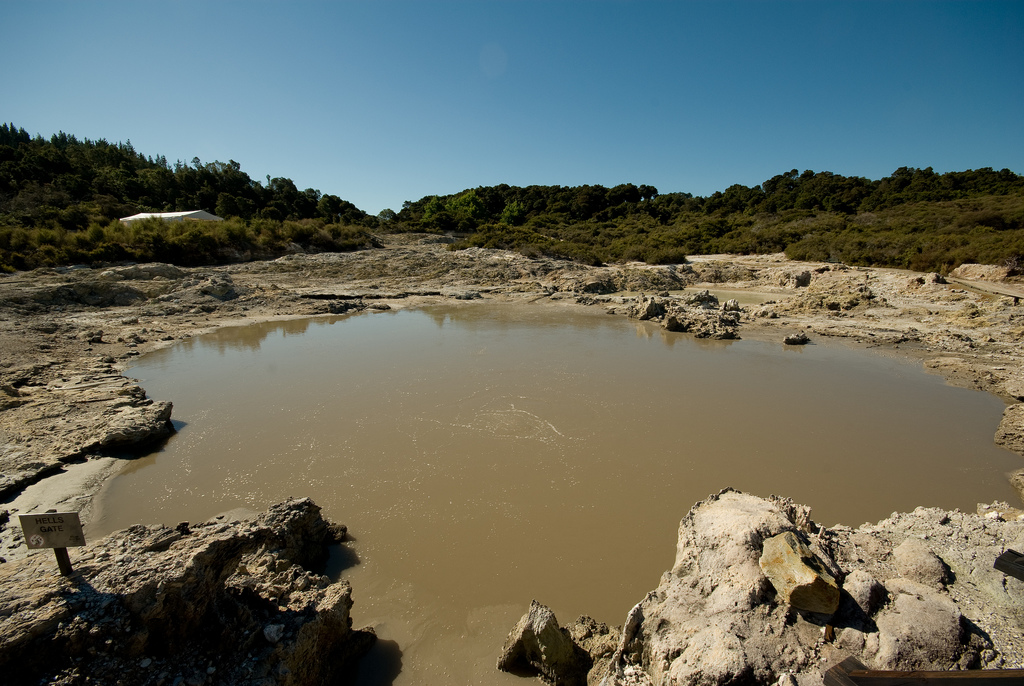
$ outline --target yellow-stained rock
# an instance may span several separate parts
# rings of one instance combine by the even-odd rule
[[[825,566],[794,532],[788,531],[765,540],[759,563],[761,569],[771,582],[780,597],[795,608],[825,614],[832,614],[838,609],[840,593],[838,585]]]

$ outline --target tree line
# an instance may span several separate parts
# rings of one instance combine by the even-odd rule
[[[400,212],[380,217],[395,230],[453,232],[463,236],[452,248],[479,247],[513,249],[529,255],[549,255],[593,264],[634,260],[652,263],[678,263],[693,254],[786,252],[790,258],[946,272],[964,262],[1024,264],[1024,177],[1009,170],[982,169],[945,173],[903,167],[879,181],[824,172],[790,170],[753,187],[734,185],[703,198],[680,192],[661,194],[653,186],[626,184],[615,186],[484,186],[447,196],[430,196],[404,204]]]
[[[665,224],[696,215],[711,216],[773,214],[790,210],[803,210],[848,215],[883,210],[910,203],[951,201],[984,196],[1020,194],[1024,191],[1024,178],[1007,169],[996,171],[990,168],[939,174],[930,169],[901,168],[878,181],[823,172],[790,170],[751,188],[737,184],[706,197],[699,197],[680,192],[661,194],[652,186],[627,183],[609,188],[599,185],[518,187],[503,185],[470,189],[449,196],[427,196],[415,202],[406,202],[400,212],[389,218],[410,228],[470,233],[482,225],[500,223],[512,226],[527,224],[532,219],[547,217],[566,222],[593,220],[601,222],[639,214]]]
[[[751,187],[737,184],[703,198],[682,192],[661,193],[651,185],[513,186],[502,184],[406,201],[398,212],[388,209],[372,217],[341,197],[311,189],[299,190],[289,178],[251,179],[235,161],[175,163],[137,153],[131,144],[80,139],[62,132],[45,139],[9,124],[0,124],[0,269],[22,269],[59,264],[155,259],[190,265],[272,257],[296,244],[308,250],[348,250],[375,245],[368,231],[452,233],[459,237],[454,249],[474,246],[509,249],[596,264],[614,261],[683,262],[688,254],[785,252],[792,258],[944,271],[966,261],[1021,263],[1024,252],[1024,177],[1009,170],[980,169],[945,173],[903,167],[879,180],[794,169]],[[167,211],[203,209],[230,219],[215,226],[174,227],[162,222],[147,222],[130,229],[115,220],[140,211]]]
[[[139,212],[160,212],[202,209],[224,217],[276,220],[322,219],[328,222],[374,226],[377,220],[340,197],[310,188],[300,191],[291,179],[267,177],[266,182],[253,180],[235,161],[205,163],[194,157],[190,165],[178,160],[172,166],[164,156],[150,157],[137,152],[129,141],[122,143],[83,139],[59,131],[48,139],[33,137],[13,124],[1,124],[0,129],[0,220],[10,225],[86,230],[91,222],[103,223]]]

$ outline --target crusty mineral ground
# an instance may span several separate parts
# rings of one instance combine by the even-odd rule
[[[12,560],[26,555],[18,529],[2,512],[28,511],[41,504],[88,513],[89,498],[119,462],[108,457],[131,457],[168,435],[174,398],[147,398],[144,390],[120,372],[136,355],[216,328],[256,320],[326,315],[367,308],[400,308],[440,301],[530,302],[539,307],[600,307],[617,316],[637,316],[638,303],[655,303],[650,316],[667,328],[685,326],[686,290],[734,291],[745,304],[710,329],[690,328],[693,335],[720,335],[719,326],[735,321],[735,336],[781,342],[788,334],[803,333],[810,339],[839,336],[853,343],[919,359],[950,382],[1000,395],[1009,405],[995,440],[1024,456],[1024,280],[991,267],[965,265],[949,277],[898,270],[788,261],[783,255],[693,257],[687,265],[652,266],[636,263],[596,267],[496,250],[448,251],[444,236],[380,236],[381,248],[342,254],[293,254],[273,261],[188,269],[162,265],[46,269],[0,276],[0,497],[9,503],[0,507],[0,557]],[[52,484],[44,498],[36,491]]]
[[[822,686],[824,671],[852,655],[874,669],[906,671],[918,670],[1019,669],[1024,662],[1021,628],[1024,617],[1024,583],[993,568],[993,560],[1008,548],[1024,547],[1024,529],[1019,521],[932,508],[897,514],[873,526],[820,528],[810,520],[808,509],[782,497],[763,498],[727,489],[695,505],[680,522],[675,563],[658,585],[630,610],[621,628],[604,626],[585,616],[561,630],[549,610],[536,602],[510,634],[497,667],[506,671],[539,672],[547,683],[613,686],[660,684],[695,686],[754,684]],[[768,542],[781,534],[804,540],[817,569],[843,584],[837,608],[818,615],[775,586],[759,560]],[[776,578],[795,578],[798,560],[789,560]]]
[[[264,513],[247,518],[224,514],[204,523],[182,523],[174,528],[136,525],[92,543],[75,556],[75,573],[68,578],[54,575],[52,554],[42,554],[0,566],[0,669],[4,684],[209,684],[275,684],[300,686],[336,682],[340,676],[353,673],[355,663],[376,640],[372,630],[353,630],[350,613],[353,603],[350,584],[310,571],[326,554],[326,545],[341,543],[345,528],[325,522],[314,502],[304,498],[274,505]]]

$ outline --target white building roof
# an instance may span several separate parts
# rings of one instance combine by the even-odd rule
[[[200,220],[211,221],[223,221],[223,218],[217,216],[202,210],[194,210],[192,211],[166,212],[158,213],[140,213],[127,217],[121,218],[120,221],[126,223],[149,218],[156,218],[168,221]]]

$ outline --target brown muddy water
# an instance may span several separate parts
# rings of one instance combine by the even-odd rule
[[[826,342],[795,348],[755,341],[707,342],[605,314],[552,307],[477,303],[230,328],[147,355],[130,371],[154,398],[172,399],[179,431],[159,453],[131,463],[100,495],[91,537],[137,523],[200,521],[232,508],[260,509],[290,496],[311,496],[330,519],[347,524],[354,540],[334,557],[334,568],[354,584],[354,625],[375,627],[381,640],[360,675],[362,684],[489,684],[524,683],[493,668],[506,634],[534,598],[550,606],[564,624],[585,613],[617,625],[673,562],[678,521],[695,502],[728,485],[760,495],[783,494],[812,506],[815,521],[856,525],[921,505],[973,510],[977,502],[1014,498],[1005,476],[1020,458],[992,444],[1004,403],[987,394],[951,387],[914,364]]]

